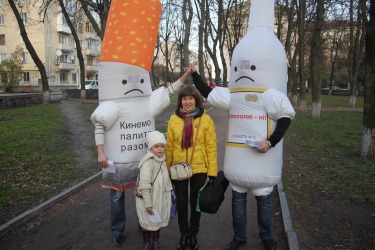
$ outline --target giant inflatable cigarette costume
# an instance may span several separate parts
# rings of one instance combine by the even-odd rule
[[[155,130],[155,122],[154,117],[162,112],[170,103],[169,95],[180,89],[182,85],[181,80],[177,81],[167,88],[162,87],[152,92],[149,74],[154,54],[162,7],[159,0],[144,0],[140,1],[128,0],[112,0],[110,8],[100,57],[99,70],[99,106],[92,114],[91,119],[95,126],[95,135],[96,145],[103,144],[109,161],[113,161],[116,173],[103,172],[103,185],[118,191],[123,191],[128,188],[133,188],[138,172],[138,163],[147,150],[146,133]]]
[[[232,55],[230,79],[228,88],[216,87],[208,95],[208,102],[214,106],[228,112],[228,130],[224,164],[225,175],[230,182],[233,189],[238,192],[245,192],[251,188],[255,196],[263,196],[269,194],[281,178],[283,145],[281,140],[274,148],[263,154],[245,144],[246,140],[251,141],[265,141],[270,137],[276,127],[276,121],[282,118],[294,118],[295,112],[286,95],[287,81],[287,58],[283,46],[274,34],[274,0],[252,0],[251,5],[248,31],[241,41],[237,44]]]

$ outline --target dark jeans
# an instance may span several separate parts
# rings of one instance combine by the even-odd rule
[[[232,215],[233,223],[234,237],[232,238],[242,241],[247,241],[247,220],[246,201],[247,193],[240,193],[232,190]],[[268,195],[264,196],[255,196],[257,203],[257,215],[258,219],[259,235],[262,240],[268,239],[272,239],[272,192]]]
[[[193,175],[190,179],[181,181],[172,181],[175,188],[175,192],[177,200],[178,221],[179,225],[180,233],[185,236],[190,235],[194,235],[198,234],[201,214],[200,212],[196,212],[196,205],[198,192],[201,187],[205,184],[207,177],[207,173],[199,173]],[[189,221],[189,213],[188,209],[189,201],[189,183],[190,185],[190,224]]]
[[[125,227],[126,216],[125,215],[124,192],[121,192],[111,189],[110,193],[110,197],[111,209],[110,223],[112,235],[114,235],[123,234]]]

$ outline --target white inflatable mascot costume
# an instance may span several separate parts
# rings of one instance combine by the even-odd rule
[[[282,155],[283,150],[282,141],[275,147],[263,154],[245,144],[249,141],[256,142],[269,140],[276,126],[277,121],[281,118],[294,118],[295,112],[286,95],[287,83],[287,58],[283,46],[274,34],[274,0],[252,0],[251,5],[248,31],[241,41],[237,44],[232,55],[230,79],[228,88],[216,87],[208,95],[208,102],[214,106],[228,112],[228,129],[224,165],[225,176],[230,182],[233,190],[241,193],[251,189],[255,196],[263,196],[272,192],[273,186],[279,182],[281,178],[283,160]]]
[[[146,139],[146,133],[155,130],[155,122],[154,117],[161,113],[170,103],[169,95],[181,89],[182,83],[179,79],[167,88],[162,87],[152,92],[149,73],[153,59],[162,7],[159,0],[144,0],[140,1],[126,0],[113,0],[109,11],[99,64],[99,106],[92,114],[91,119],[95,126],[95,135],[96,145],[104,145],[108,161],[113,163],[115,172],[103,171],[103,186],[119,191],[123,191],[129,188],[133,188],[139,171],[138,166],[139,161],[146,152],[147,148]]]

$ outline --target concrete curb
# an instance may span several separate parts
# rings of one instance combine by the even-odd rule
[[[78,190],[102,174],[102,171],[101,171],[97,173],[88,178],[72,187],[53,197],[44,202],[36,207],[25,212],[3,224],[0,227],[0,236],[2,236],[12,229],[16,228],[16,227],[35,216],[39,214],[48,208],[62,200]]]
[[[287,201],[285,192],[284,191],[283,184],[282,182],[277,185],[277,186],[279,197],[284,227],[289,247],[290,250],[300,250],[299,245],[296,233],[294,232],[293,228],[290,214]]]

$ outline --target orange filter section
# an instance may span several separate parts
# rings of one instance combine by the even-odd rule
[[[156,43],[162,8],[161,4],[159,0],[112,0],[105,31],[100,58],[100,62],[119,62],[141,67],[148,71],[150,71]]]

